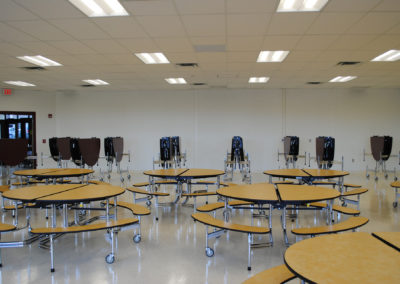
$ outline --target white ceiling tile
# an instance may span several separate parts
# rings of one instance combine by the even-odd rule
[[[386,51],[392,49],[393,49],[400,44],[400,37],[395,37],[391,35],[382,35],[377,37],[373,40],[367,44],[365,44],[362,48],[362,49],[369,50]]]
[[[203,53],[198,53],[197,56],[199,64],[201,64],[205,62],[214,62],[212,63],[219,62],[226,62],[227,56],[228,55],[224,52],[201,52]]]
[[[85,18],[86,16],[73,5],[69,1],[61,0],[36,0],[32,1],[20,0],[14,0],[15,2],[29,10],[33,13],[44,19],[49,19],[72,18]]]
[[[374,9],[374,11],[400,11],[400,1],[396,0],[382,0]]]
[[[154,0],[155,1],[126,1],[122,3],[126,10],[132,15],[176,15],[177,13],[176,9],[172,1],[166,1],[162,0],[158,1]]]
[[[196,63],[198,62],[197,53],[195,52],[169,52],[167,53],[166,54],[167,59],[168,58],[171,63]]]
[[[187,32],[190,37],[208,37],[224,35],[226,34],[225,15],[206,15],[202,16],[196,15],[192,15],[190,16],[182,16],[182,20]]]
[[[337,35],[306,35],[301,38],[297,44],[295,48],[297,50],[323,50],[328,48],[338,37]]]
[[[371,41],[376,38],[376,35],[349,35],[346,34],[342,35],[333,42],[328,48],[328,49],[333,50],[353,50],[361,48]]]
[[[227,12],[230,13],[268,13],[275,12],[277,8],[277,1],[254,0],[245,0],[247,1],[239,0],[227,0],[226,4],[227,6]]]
[[[308,28],[307,34],[339,34],[345,32],[348,28],[359,20],[363,15],[362,13],[321,13],[313,23],[309,29]]]
[[[95,51],[79,41],[49,41],[47,43],[67,53],[72,54],[87,54],[96,53],[96,51]]]
[[[400,24],[399,24],[395,26],[386,33],[390,34],[400,34]]]
[[[309,13],[275,13],[273,16],[271,21],[269,25],[268,32],[269,35],[301,35],[305,33],[319,14],[317,13],[311,12]]]
[[[33,21],[23,21],[9,22],[9,24],[15,28],[19,29],[19,30],[29,34],[34,37],[40,40],[67,40],[71,39],[71,37],[57,28],[45,21],[41,20],[37,20]]]
[[[268,24],[271,18],[271,14],[242,14],[238,15],[227,15],[227,27],[228,35],[241,36],[246,35],[251,36],[264,35],[266,32]]]
[[[181,19],[177,16],[138,16],[136,18],[143,28],[150,36],[155,37],[165,37],[174,36],[178,37],[181,36],[185,36],[185,31],[182,24]]]
[[[102,55],[96,54],[78,54],[74,56],[76,58],[82,62],[87,64],[94,65],[112,65],[113,63],[111,59],[106,57]]]
[[[222,36],[202,37],[191,37],[190,39],[193,45],[225,45],[226,43],[226,39],[225,35],[220,35]]]
[[[0,43],[0,54],[4,54],[9,55],[15,57],[28,54],[28,50],[24,48],[17,45],[17,43],[13,44],[7,43]]]
[[[58,54],[65,54],[65,52],[44,42],[40,41],[36,41],[32,42],[20,42],[15,44],[22,48],[23,48],[29,51],[29,54],[42,55],[44,56]]]
[[[259,52],[228,52],[227,55],[228,61],[231,62],[239,62],[256,63],[258,55]]]
[[[130,52],[134,53],[151,52],[149,53],[155,52],[159,52],[159,48],[152,39],[148,38],[137,38],[133,39],[119,39],[118,42],[123,46],[129,50]]]
[[[260,51],[263,41],[263,37],[259,36],[260,37],[247,37],[249,36],[243,37],[235,37],[231,36],[227,38],[227,51]]]
[[[111,37],[116,38],[130,38],[145,37],[146,35],[143,29],[133,17],[105,17],[93,19],[93,22],[97,24],[102,30],[108,33]]]
[[[264,41],[262,45],[262,50],[290,50],[294,49],[301,37],[299,36],[275,36],[269,35],[264,38]]]
[[[142,64],[142,61],[135,56],[134,54],[129,53],[125,53],[123,54],[105,54],[106,57],[112,60],[113,60],[114,64],[121,65],[130,64],[134,65],[135,64]],[[123,71],[118,71],[121,72]]]
[[[4,40],[12,42],[27,41],[33,41],[38,40],[24,32],[22,32],[14,28],[0,22],[0,37]]]
[[[83,40],[82,43],[83,43],[100,53],[129,53],[128,49],[127,49],[123,47],[117,42],[113,40],[100,39],[98,40]]]
[[[225,13],[225,1],[223,0],[200,0],[202,1],[194,0],[174,0],[177,8],[180,14],[220,14]]]
[[[310,61],[315,60],[315,57],[319,55],[322,52],[320,51],[298,50],[293,50],[295,51],[291,51],[285,60],[286,61]]]
[[[400,23],[400,13],[378,12],[372,12],[365,15],[361,20],[351,27],[348,31],[349,34],[376,34],[385,32],[394,27],[395,25]]]
[[[154,40],[159,48],[160,51],[182,52],[192,52],[194,51],[193,46],[189,40],[189,39],[185,37],[178,38],[172,37],[167,37],[169,38],[162,37],[164,38],[154,38]]]
[[[67,33],[76,39],[107,39],[111,37],[102,30],[95,24],[91,20],[87,18],[88,19],[72,19],[52,20],[48,21],[63,31]]]
[[[0,17],[1,21],[20,20],[33,20],[38,19],[38,17],[32,13],[30,12],[20,5],[17,4],[10,0],[1,0],[1,2]]]
[[[361,12],[365,12],[369,11],[375,7],[381,0],[330,0],[327,4],[325,8],[322,10],[325,12],[333,12],[331,11],[338,12],[355,12],[359,11]]]

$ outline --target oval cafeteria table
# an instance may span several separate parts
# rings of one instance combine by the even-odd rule
[[[94,172],[95,171],[90,169],[72,168],[49,168],[47,169],[39,169],[21,170],[15,171],[13,174],[17,176],[32,177],[36,178],[37,179],[45,179],[47,183],[49,179],[54,179],[54,183],[55,183],[55,179],[60,178],[73,177],[86,176]]]
[[[400,252],[369,234],[364,232],[358,232],[356,233],[346,233],[321,236],[301,241],[289,247],[286,251],[284,256],[284,260],[289,269],[296,275],[307,282],[316,283],[400,283]]]
[[[216,184],[218,189],[220,185],[220,176],[226,173],[222,170],[208,169],[195,169],[179,168],[177,169],[164,169],[143,171],[144,174],[149,176],[149,184],[154,186],[154,178],[173,179],[177,181],[177,197],[175,201],[176,202],[178,201],[182,192],[182,184],[185,183],[187,184],[187,193],[191,193],[191,179],[208,178],[212,178],[216,176],[217,180]],[[153,190],[153,186],[151,186],[151,190]]]
[[[248,201],[260,204],[272,204],[269,208],[269,227],[272,231],[272,206],[283,209],[282,220],[282,225],[285,243],[289,244],[286,232],[286,205],[298,205],[325,200],[330,200],[329,205],[329,210],[328,219],[330,222],[331,211],[333,200],[334,199],[340,196],[340,194],[337,190],[323,187],[304,185],[280,184],[275,188],[274,184],[261,183],[256,184],[240,185],[217,189],[217,194],[227,197],[225,201],[227,206],[228,198],[230,198]]]
[[[289,178],[298,179],[305,183],[310,184],[315,180],[322,179],[339,178],[339,184],[341,188],[343,181],[343,177],[350,174],[348,173],[350,172],[333,170],[317,169],[277,169],[273,170],[264,171],[263,174],[269,175],[269,182],[272,183],[272,177]]]
[[[58,184],[54,185],[30,186],[8,191],[2,194],[5,198],[26,203],[45,204],[43,205],[51,204],[53,213],[52,222],[52,226],[56,227],[56,214],[55,210],[57,205],[63,204],[63,212],[64,226],[68,226],[67,204],[102,200],[117,196],[124,193],[124,189],[120,187],[109,185],[77,184]],[[108,206],[106,206],[107,213],[106,215],[108,219]]]

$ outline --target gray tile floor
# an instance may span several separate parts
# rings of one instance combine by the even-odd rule
[[[132,242],[133,231],[123,231],[118,234],[118,250],[116,262],[108,265],[103,258],[110,252],[110,242],[104,231],[65,235],[55,240],[55,273],[49,273],[50,255],[48,250],[39,248],[37,242],[22,248],[2,248],[3,266],[0,270],[1,283],[116,283],[166,283],[170,284],[199,283],[240,283],[249,277],[270,267],[283,263],[283,255],[286,248],[283,242],[280,220],[281,211],[273,210],[273,229],[274,243],[273,247],[254,249],[252,259],[252,272],[247,272],[247,235],[233,232],[224,235],[210,242],[215,251],[215,256],[210,258],[204,254],[205,238],[205,229],[203,225],[194,222],[190,216],[193,211],[193,207],[178,205],[159,208],[159,221],[155,220],[154,208],[152,205],[152,214],[142,218],[142,240],[138,245]],[[370,222],[359,230],[368,232],[379,231],[400,231],[400,208],[393,208],[394,191],[389,185],[393,180],[392,174],[387,181],[381,176],[377,183],[373,179],[367,180],[361,171],[345,178],[345,182],[360,184],[370,190],[361,197],[361,215],[369,218]],[[323,224],[325,217],[319,212],[303,211],[295,221],[288,220],[288,227],[310,225],[314,223]],[[250,213],[245,210],[235,210],[232,216],[234,223],[250,224]],[[43,226],[50,222],[41,210],[33,210],[32,227]],[[26,229],[18,232],[3,234],[2,241],[9,241],[28,237]],[[267,177],[262,174],[253,174],[253,182],[267,182]],[[13,222],[10,212],[2,213],[2,222],[9,223]],[[133,177],[135,182],[146,181],[146,177],[137,172]],[[131,215],[127,210],[118,209],[118,217],[127,217]],[[132,201],[132,194],[126,191],[120,200]],[[23,225],[25,217],[24,210],[20,210],[19,222]],[[267,225],[267,219],[255,219],[257,225]],[[112,183],[118,185],[120,179],[113,175]],[[170,186],[164,190],[174,193],[174,188]],[[294,236],[289,233],[290,242],[296,241]],[[198,204],[202,204],[205,200],[199,197]],[[216,197],[210,197],[209,202],[215,201]],[[97,212],[89,213],[93,216],[101,213]],[[222,219],[221,211],[216,215]],[[171,197],[162,201],[172,201]]]

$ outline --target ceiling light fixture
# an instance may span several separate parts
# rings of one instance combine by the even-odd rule
[[[390,50],[378,56],[371,60],[372,61],[396,61],[400,59],[400,50]]]
[[[183,78],[166,78],[165,80],[170,84],[187,84],[186,80]]]
[[[248,83],[264,83],[269,82],[267,81],[271,78],[267,77],[250,77]]]
[[[12,85],[27,87],[36,86],[36,85],[29,83],[21,81],[4,81],[4,83]]]
[[[104,81],[100,79],[89,79],[85,80],[81,80],[92,85],[98,86],[99,85],[109,85],[109,83]]]
[[[329,81],[330,82],[335,82],[342,83],[347,82],[349,81],[357,78],[357,76],[338,76],[334,78]]]
[[[328,1],[329,0],[280,0],[279,7],[278,5],[277,12],[306,12],[319,11],[325,6]]]
[[[17,58],[33,64],[44,67],[51,66],[62,66],[62,64],[47,58],[40,55],[35,55],[37,56],[23,56],[17,57]]]
[[[286,58],[289,53],[289,51],[261,51],[259,54],[257,61],[258,62],[281,62]]]
[[[140,59],[146,64],[165,64],[170,63],[163,53],[135,53],[136,56]]]
[[[68,0],[81,11],[89,17],[101,17],[122,16],[128,16],[129,14],[119,2],[118,0]]]

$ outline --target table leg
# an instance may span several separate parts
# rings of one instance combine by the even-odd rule
[[[64,227],[68,227],[68,217],[67,204],[63,204],[63,217]]]
[[[52,227],[55,228],[56,226],[56,205],[54,204],[52,204]]]
[[[290,245],[288,240],[286,228],[286,204],[283,208],[282,217],[282,223],[283,233],[284,237],[285,245],[288,246]]]

